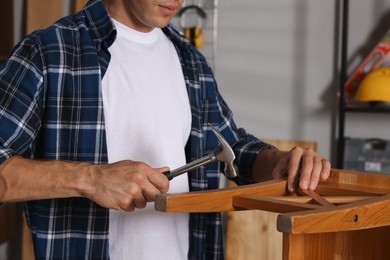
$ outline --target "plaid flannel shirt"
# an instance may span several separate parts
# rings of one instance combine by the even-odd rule
[[[0,164],[15,154],[34,159],[78,161],[100,164],[107,163],[107,153],[101,85],[101,80],[109,64],[110,56],[108,48],[115,40],[116,33],[109,16],[101,0],[91,0],[82,11],[72,16],[63,18],[47,29],[35,32],[23,39],[15,48],[10,58],[0,66]],[[217,139],[210,130],[210,125],[218,129],[232,146],[240,173],[241,182],[247,183],[251,182],[250,172],[254,159],[259,151],[272,147],[235,126],[232,117],[232,113],[220,95],[211,70],[205,59],[183,36],[170,26],[162,29],[172,41],[177,51],[181,63],[188,92],[192,113],[192,125],[191,134],[186,150],[188,160],[197,159],[213,151],[218,144]],[[81,198],[68,198],[33,201],[25,202],[27,220],[33,235],[35,255],[37,259],[109,259],[108,244],[108,210],[87,199]],[[222,222],[220,213],[200,214],[190,214],[190,242],[189,259],[223,259],[223,239],[221,229]],[[220,163],[214,163],[189,173],[190,190],[195,191],[219,188]]]

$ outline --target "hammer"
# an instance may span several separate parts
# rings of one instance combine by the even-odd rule
[[[234,179],[238,174],[238,170],[234,163],[235,156],[233,151],[227,142],[220,133],[213,128],[211,129],[219,141],[219,145],[215,151],[203,157],[193,161],[183,166],[171,171],[167,171],[163,173],[170,180],[186,172],[188,172],[218,160],[224,162],[225,166],[225,176],[229,179]]]

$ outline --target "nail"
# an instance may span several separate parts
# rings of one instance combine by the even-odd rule
[[[300,182],[300,187],[303,189],[307,189],[309,185],[307,181],[305,180],[304,180]]]
[[[317,186],[317,183],[313,182],[312,183],[311,181],[310,186],[309,188],[312,190],[315,190]]]

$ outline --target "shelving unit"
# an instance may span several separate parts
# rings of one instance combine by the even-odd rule
[[[390,107],[374,107],[359,105],[346,105],[345,108],[345,112],[356,113],[390,113]]]
[[[355,104],[346,102],[346,97],[344,87],[347,81],[348,41],[348,30],[349,26],[348,22],[349,18],[349,0],[343,0],[341,4],[342,4],[342,9],[340,13],[341,29],[341,63],[340,70],[339,101],[339,105],[338,130],[337,153],[337,163],[336,168],[342,169],[344,165],[345,143],[345,135],[346,113],[373,113],[386,114],[390,113],[390,106],[371,106],[367,103],[368,104]]]

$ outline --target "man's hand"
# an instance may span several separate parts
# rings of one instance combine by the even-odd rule
[[[272,178],[277,179],[282,178],[287,176],[287,185],[290,192],[294,192],[298,184],[300,189],[306,189],[315,190],[320,179],[325,180],[329,177],[331,166],[329,161],[310,148],[295,147],[283,155],[272,172]]]
[[[253,177],[256,182],[272,179],[278,179],[287,177],[287,183],[288,189],[291,193],[296,190],[297,186],[302,189],[306,189],[315,190],[320,179],[325,180],[329,177],[331,166],[330,162],[312,149],[299,147],[295,147],[288,151],[281,151],[273,149],[268,149],[261,152],[258,155],[253,168]]]
[[[165,175],[161,173],[170,169],[166,167],[162,168],[153,168],[146,164],[141,162],[128,161],[128,160],[106,165],[97,165],[93,166],[93,170],[90,175],[90,187],[84,196],[94,201],[101,206],[118,210],[132,211],[136,208],[144,208],[148,202],[154,201],[155,197],[160,194],[168,192],[169,182]]]
[[[126,161],[121,161],[113,164],[97,165],[92,165],[87,163],[58,161],[42,161],[26,159],[18,156],[15,156],[0,164],[0,202],[13,202],[46,199],[77,197],[85,197],[95,202],[103,207],[120,210],[132,211],[136,208],[144,208],[147,202],[154,201],[156,195],[168,192],[169,182],[166,176],[162,172],[169,170],[168,167],[160,168],[153,168],[142,162]]]

